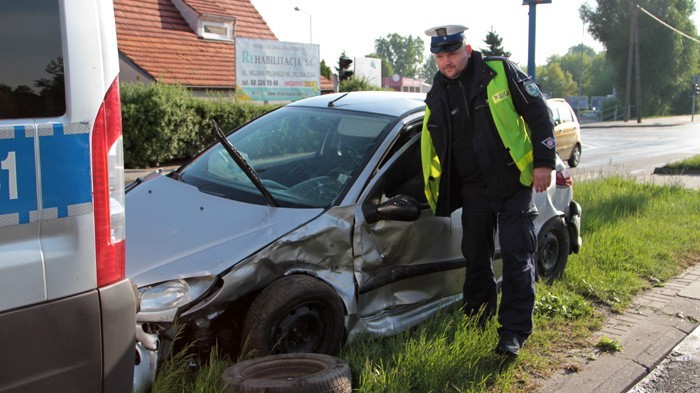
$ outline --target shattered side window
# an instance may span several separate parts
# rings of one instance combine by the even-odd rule
[[[380,167],[389,166],[381,175],[380,179],[376,182],[370,194],[370,198],[384,199],[399,195],[408,195],[417,200],[421,206],[428,204],[424,192],[421,162],[420,139],[421,123],[408,124],[401,132]]]

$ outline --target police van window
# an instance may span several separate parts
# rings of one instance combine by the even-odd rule
[[[66,110],[65,90],[58,0],[0,0],[0,119],[29,118],[62,116]]]

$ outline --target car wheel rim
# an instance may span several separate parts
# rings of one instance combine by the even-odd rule
[[[292,309],[280,319],[274,330],[273,337],[274,353],[291,353],[314,352],[318,351],[324,336],[324,322],[322,308],[318,305],[310,305],[308,304]]]
[[[553,272],[556,267],[559,256],[559,242],[557,237],[554,233],[550,232],[545,235],[541,251],[539,260],[541,269],[544,276],[547,276]]]

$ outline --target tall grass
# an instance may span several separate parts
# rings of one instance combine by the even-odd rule
[[[506,361],[492,353],[498,340],[495,321],[482,330],[456,310],[445,310],[414,329],[389,338],[358,340],[344,347],[340,356],[352,366],[354,392],[521,392],[532,391],[539,377],[545,377],[561,367],[567,350],[590,345],[590,333],[600,327],[603,320],[601,310],[622,312],[641,291],[678,274],[690,264],[700,262],[700,192],[673,185],[665,186],[642,183],[619,176],[577,182],[575,186],[575,198],[583,207],[582,228],[583,246],[580,254],[571,255],[563,278],[550,286],[539,283],[535,314],[536,327],[518,359]],[[183,381],[192,384],[194,376],[179,372],[177,367],[163,370],[159,375],[158,380],[168,379],[164,391],[220,392],[219,376],[224,364],[214,358],[214,367],[204,369],[193,375],[202,380],[182,391]]]
[[[700,154],[686,159],[671,163],[665,166],[666,169],[670,170],[671,173],[679,174],[686,173],[696,173],[696,174],[700,172]]]

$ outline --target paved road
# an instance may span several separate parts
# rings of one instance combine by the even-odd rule
[[[583,124],[581,134],[583,145],[581,163],[577,168],[572,169],[572,175],[583,174],[618,173],[629,174],[637,176],[651,176],[655,167],[661,167],[667,163],[680,160],[700,153],[700,115],[695,122],[690,122],[690,116],[683,116],[644,120],[639,125],[635,120],[626,123],[619,121],[615,122]]]

